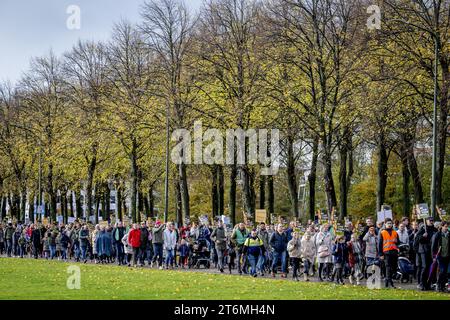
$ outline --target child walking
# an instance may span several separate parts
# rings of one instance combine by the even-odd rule
[[[345,256],[346,258],[347,247],[345,243],[345,238],[342,236],[337,236],[333,248],[334,265],[334,269],[332,278],[336,277],[336,283],[339,284],[344,284],[343,277],[343,267],[346,261]]]

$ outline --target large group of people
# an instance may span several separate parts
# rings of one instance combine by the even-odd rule
[[[343,284],[347,281],[351,284],[358,284],[365,279],[371,278],[378,270],[385,287],[395,287],[394,280],[416,281],[420,290],[448,291],[448,280],[450,252],[448,225],[446,221],[435,222],[432,217],[423,222],[411,221],[405,217],[400,221],[389,219],[375,224],[372,218],[367,218],[364,224],[357,227],[347,221],[343,230],[326,221],[308,221],[307,225],[292,221],[287,224],[270,224],[260,223],[255,227],[240,223],[232,228],[219,220],[212,225],[196,222],[177,227],[174,222],[163,223],[159,220],[128,225],[118,222],[113,225],[95,225],[78,220],[69,224],[15,223],[8,221],[0,224],[0,255],[7,257],[54,259],[65,261],[73,260],[80,263],[115,264],[133,267],[149,266],[161,269],[185,268],[196,267],[192,262],[195,257],[202,257],[208,260],[207,267],[213,266],[222,272],[245,274],[255,277],[266,275],[287,278],[291,272],[294,281],[309,281],[313,277],[320,281],[329,281]],[[198,255],[199,251],[208,255]]]

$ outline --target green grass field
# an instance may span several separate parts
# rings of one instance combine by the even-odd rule
[[[116,266],[75,264],[81,267],[81,288],[77,290],[71,290],[67,288],[67,280],[70,275],[66,269],[72,264],[55,261],[50,261],[27,259],[0,258],[0,299],[36,299],[41,300],[52,299],[72,299],[76,300],[85,299],[142,299],[146,300],[155,299],[191,299],[195,300],[244,299],[256,300],[279,299],[414,299],[450,299],[449,295],[430,292],[421,292],[410,290],[370,290],[364,287],[359,287],[348,285],[342,286],[326,283],[310,283],[235,276],[192,272],[157,270],[142,268],[134,269]]]

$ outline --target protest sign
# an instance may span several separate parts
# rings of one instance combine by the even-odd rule
[[[267,218],[267,214],[265,209],[259,209],[255,211],[255,222],[263,222],[265,223]]]

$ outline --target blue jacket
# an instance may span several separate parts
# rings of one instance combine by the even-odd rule
[[[281,253],[287,250],[287,246],[288,242],[286,233],[279,234],[278,232],[274,232],[271,237],[269,241],[270,246],[274,249],[273,250],[279,253]]]
[[[112,236],[110,232],[108,232],[104,231],[100,233],[96,242],[97,252],[98,256],[102,255],[111,256],[112,252]]]

